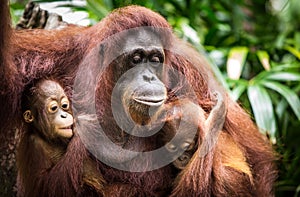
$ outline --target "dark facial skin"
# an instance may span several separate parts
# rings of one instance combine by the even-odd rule
[[[70,104],[68,99],[64,91],[61,86],[57,83],[53,81],[49,80],[45,80],[38,83],[33,93],[30,109],[24,112],[24,116],[25,122],[30,123],[48,139],[63,138],[71,138],[73,135],[73,117],[71,114]]]
[[[223,97],[221,93],[215,91],[214,95],[216,104],[211,111],[207,118],[205,118],[205,113],[203,109],[199,106],[192,103],[188,101],[181,101],[182,103],[181,107],[183,113],[187,115],[185,119],[181,120],[174,119],[168,122],[164,128],[164,141],[167,142],[166,147],[167,151],[174,153],[181,150],[185,152],[173,162],[174,166],[179,169],[183,169],[187,165],[196,149],[198,143],[196,142],[197,136],[194,135],[193,130],[196,127],[200,126],[205,134],[205,138],[203,139],[204,147],[209,147],[213,146],[216,139],[223,127],[227,111],[226,105]],[[169,140],[174,137],[173,143],[169,142]],[[181,125],[181,130],[177,128],[180,123]]]
[[[178,123],[177,124],[177,120],[173,120],[169,122],[168,122],[164,129],[163,129],[166,135],[164,136],[164,140],[167,142],[165,147],[168,152],[177,154],[176,153],[176,152],[181,151],[183,152],[178,158],[174,160],[173,164],[176,168],[180,169],[184,169],[184,168],[188,163],[192,157],[197,147],[196,138],[198,138],[194,135],[193,131],[195,128],[194,129],[191,122],[180,121],[182,122]],[[185,128],[182,130],[178,130],[178,124],[182,124],[182,128]],[[170,141],[170,139],[174,137],[175,134],[177,136],[174,138],[172,143],[168,141]]]
[[[167,100],[167,91],[164,83],[164,66],[165,56],[163,46],[159,37],[153,32],[145,30],[134,31],[122,34],[118,39],[116,43],[106,50],[110,52],[104,56],[104,62],[109,63],[109,72],[110,76],[108,80],[112,80],[113,85],[112,93],[110,97],[111,101],[111,107],[114,120],[120,129],[112,130],[110,126],[114,125],[107,122],[103,122],[103,126],[104,130],[114,143],[119,145],[123,149],[116,152],[114,148],[112,151],[106,151],[110,148],[104,148],[99,154],[108,161],[114,163],[123,163],[131,160],[139,154],[139,152],[145,150],[145,140],[139,137],[147,137],[152,135],[146,125],[150,122],[151,114]],[[98,91],[101,91],[101,85]],[[130,152],[126,150],[135,150]],[[104,142],[101,146],[106,143]]]
[[[118,64],[117,72],[122,72],[117,74],[120,78],[118,81],[118,86],[117,88],[120,93],[121,101],[126,111],[130,114],[132,119],[137,123],[149,116],[149,108],[151,107],[155,108],[161,106],[167,98],[167,91],[163,82],[164,62],[165,57],[162,45],[158,37],[152,33],[145,31],[139,31],[127,36],[123,46],[124,54],[122,58],[123,65]]]
[[[163,136],[163,140],[166,144],[165,145],[166,150],[172,155],[173,160],[173,165],[178,169],[183,169],[188,163],[192,157],[197,147],[197,139],[196,130],[198,126],[204,119],[204,111],[198,106],[187,100],[181,100],[180,106],[173,106],[172,111],[181,114],[183,113],[187,115],[183,118],[175,117],[168,120],[162,130]],[[182,153],[179,156],[178,153]],[[178,110],[175,109],[178,108]]]
[[[169,122],[168,123],[164,128],[164,131],[167,135],[163,138],[166,142],[170,141],[175,135],[177,136],[173,139],[173,143],[170,143],[170,142],[166,144],[166,149],[170,152],[174,152],[182,150],[187,151],[188,151],[194,148],[195,144],[195,139],[194,141],[195,136],[193,132],[194,127],[191,122],[188,122],[182,121],[179,123],[176,122],[179,120],[173,120]],[[175,127],[179,124],[183,125],[181,127],[185,129],[183,130],[177,130],[179,129]]]

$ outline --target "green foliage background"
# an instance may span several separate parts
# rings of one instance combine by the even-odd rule
[[[300,196],[300,150],[297,145],[300,141],[300,102],[299,98],[300,88],[300,0],[294,0],[171,0],[167,1],[159,0],[87,0],[85,6],[74,6],[71,1],[65,1],[63,6],[70,7],[75,11],[84,11],[88,13],[90,23],[93,24],[105,17],[110,11],[116,8],[132,4],[142,5],[158,12],[165,17],[174,28],[176,34],[191,43],[201,52],[205,51],[212,64],[213,69],[221,82],[228,90],[233,98],[237,100],[250,112],[263,133],[267,135],[278,153],[278,160],[279,176],[276,186],[276,196]],[[12,1],[11,6],[13,18],[16,22],[21,13],[26,2],[22,1]],[[41,2],[51,2],[42,0]]]

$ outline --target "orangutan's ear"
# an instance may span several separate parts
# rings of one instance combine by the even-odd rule
[[[31,110],[27,110],[23,113],[23,117],[25,121],[25,122],[29,123],[33,122],[34,118],[34,116],[32,114]]]

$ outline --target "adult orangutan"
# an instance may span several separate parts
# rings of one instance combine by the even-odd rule
[[[74,113],[78,120],[78,133],[89,151],[97,154],[99,168],[106,182],[103,186],[104,196],[111,196],[180,196],[273,196],[273,183],[276,176],[273,152],[266,139],[260,134],[248,115],[244,110],[225,93],[212,74],[206,61],[188,45],[175,38],[169,25],[164,18],[148,9],[137,6],[129,6],[113,12],[95,26],[87,28],[79,27],[67,27],[63,30],[51,31],[41,30],[15,31],[9,43],[2,38],[1,47],[1,100],[6,99],[9,103],[10,108],[1,108],[1,125],[17,127],[20,125],[9,118],[20,113],[19,107],[21,99],[20,95],[26,85],[37,79],[50,77],[58,81],[66,90],[74,105]],[[156,165],[160,157],[153,153],[165,145],[159,134],[164,131],[163,127],[154,128],[155,132],[148,128],[152,116],[160,106],[186,99],[200,106],[206,113],[210,113],[214,105],[214,91],[221,93],[227,106],[227,112],[223,129],[217,138],[210,134],[197,133],[197,148],[187,166],[179,173],[172,164]],[[218,140],[202,153],[201,145],[208,139]],[[74,173],[78,172],[75,164],[66,162],[66,166],[74,169]],[[79,153],[86,149],[80,144],[76,144]],[[66,174],[58,174],[57,179],[64,178],[70,180]],[[6,27],[3,36],[7,37],[10,30]],[[7,21],[1,20],[1,26],[6,26]],[[1,129],[1,134],[6,134],[6,129]],[[3,9],[7,9],[7,6],[1,6],[1,15]],[[78,178],[74,183],[79,187]],[[69,150],[64,154],[72,154]],[[63,187],[70,187],[66,183]],[[5,51],[8,46],[9,52]]]
[[[24,126],[21,135],[21,140],[19,145],[17,154],[18,178],[18,196],[26,196],[30,197],[37,196],[63,196],[70,195],[74,196],[79,195],[102,195],[103,185],[104,181],[101,174],[86,153],[84,148],[80,148],[80,140],[77,135],[73,137],[75,128],[74,122],[69,101],[62,88],[57,82],[50,80],[42,80],[30,85],[26,88],[22,97],[22,107],[24,122]],[[68,168],[70,163],[74,164],[73,168]],[[68,185],[68,187],[61,187],[64,185]],[[68,179],[62,175],[68,176]],[[81,184],[79,188],[77,184]]]

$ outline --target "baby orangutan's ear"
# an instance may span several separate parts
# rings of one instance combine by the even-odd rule
[[[29,123],[33,122],[34,118],[32,114],[31,110],[27,110],[23,113],[23,117],[25,121],[25,122]]]

